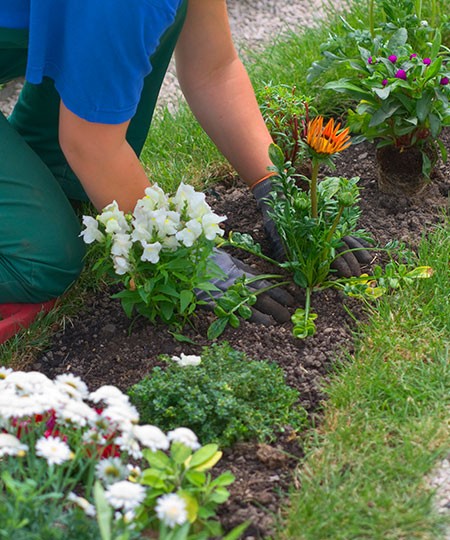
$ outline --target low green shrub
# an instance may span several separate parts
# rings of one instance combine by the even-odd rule
[[[193,429],[202,443],[215,442],[223,446],[228,446],[237,441],[250,439],[269,440],[273,438],[275,433],[288,425],[296,429],[304,424],[306,417],[304,409],[297,405],[299,395],[296,390],[286,385],[282,369],[273,362],[251,360],[243,353],[235,350],[226,343],[204,347],[200,364],[182,367],[166,356],[168,364],[166,369],[154,368],[151,374],[132,387],[129,391],[130,398],[139,411],[143,422],[149,421],[163,429],[172,429],[178,426],[184,426]]]

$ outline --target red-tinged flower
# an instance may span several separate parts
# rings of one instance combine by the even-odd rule
[[[391,63],[395,63],[397,60],[397,56],[395,55],[390,55],[388,58]]]
[[[447,77],[442,77],[440,81],[440,84],[443,85],[448,85],[450,81],[450,79]]]
[[[424,58],[423,60],[423,64],[428,65],[432,64],[431,63],[431,59],[429,58]]]
[[[407,75],[405,71],[402,69],[400,69],[396,72],[395,77],[395,78],[402,79],[402,80],[406,80],[407,79]]]
[[[60,438],[63,442],[67,442],[68,439],[66,435],[62,435],[60,431],[58,430],[47,429],[44,433],[44,437],[47,438],[52,437],[56,437]]]
[[[311,149],[317,154],[322,155],[332,155],[342,151],[351,145],[350,144],[349,128],[340,129],[341,124],[339,123],[335,124],[334,119],[329,120],[325,127],[322,125],[324,120],[322,116],[319,116],[308,122],[306,132],[306,142]]]

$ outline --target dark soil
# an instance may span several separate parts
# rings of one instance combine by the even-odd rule
[[[156,365],[163,365],[157,358],[161,354],[200,353],[202,346],[207,345],[206,330],[213,316],[206,312],[199,313],[195,329],[186,332],[195,341],[195,345],[176,342],[164,326],[153,326],[140,319],[130,324],[118,301],[110,299],[110,290],[90,297],[77,317],[55,335],[50,349],[40,356],[32,367],[52,376],[69,371],[82,377],[92,390],[103,384],[114,384],[124,390],[138,381]],[[311,415],[320,419],[320,408],[325,396],[321,389],[338,354],[343,350],[352,350],[353,335],[358,326],[343,307],[345,303],[360,320],[364,316],[357,302],[346,299],[337,291],[330,290],[313,295],[313,307],[318,314],[316,335],[303,341],[292,337],[290,323],[262,327],[244,321],[238,329],[228,328],[220,338],[255,359],[271,359],[284,368],[287,383],[300,391],[300,403]],[[236,475],[236,481],[231,487],[231,498],[222,508],[220,517],[227,529],[249,518],[251,522],[246,538],[266,538],[272,534],[283,503],[283,495],[295,480],[295,471],[302,454],[301,435],[285,432],[272,444],[242,443],[226,450],[220,465],[221,470],[229,469]],[[417,200],[381,194],[377,188],[374,146],[367,144],[348,148],[337,160],[335,174],[349,177],[360,176],[362,189],[360,226],[370,232],[380,245],[395,239],[406,242],[412,247],[416,246],[423,232],[431,229],[442,217],[442,208],[447,205],[450,182],[449,168],[441,163],[431,183]],[[231,179],[209,190],[209,200],[216,212],[227,216],[226,229],[249,233],[266,248],[260,215],[250,193],[237,181]],[[269,270],[258,260],[245,258],[258,272]],[[291,287],[299,307],[303,305],[301,290]]]

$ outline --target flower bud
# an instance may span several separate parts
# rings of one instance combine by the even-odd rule
[[[416,53],[412,53],[409,58],[412,59],[417,57],[417,54]]]
[[[382,84],[384,86],[386,86],[388,84],[388,80],[387,79],[383,79]]]
[[[402,80],[406,80],[407,79],[407,75],[405,71],[402,69],[400,69],[396,72],[395,77],[395,78],[402,79]]]
[[[340,206],[345,207],[349,207],[354,205],[355,203],[355,198],[352,193],[348,191],[346,193],[345,191],[338,194],[338,202]]]
[[[397,60],[397,56],[395,55],[390,55],[388,58],[390,62],[395,63]]]
[[[429,58],[424,58],[423,60],[423,64],[428,65],[432,64],[431,63],[431,59]]]
[[[440,81],[440,84],[445,86],[449,84],[450,80],[448,77],[442,77]]]

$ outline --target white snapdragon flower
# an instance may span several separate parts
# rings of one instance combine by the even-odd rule
[[[161,429],[155,426],[151,425],[137,425],[133,427],[133,433],[142,445],[150,449],[155,452],[158,450],[167,450],[169,447],[169,443],[168,439]]]
[[[106,498],[113,508],[118,509],[123,509],[126,511],[132,510],[139,506],[144,500],[146,491],[144,486],[124,480],[111,484],[107,489],[105,493]]]
[[[142,243],[144,250],[141,256],[141,261],[148,261],[155,264],[159,261],[159,254],[162,248],[162,244],[159,242],[150,243],[144,242]]]
[[[129,226],[124,214],[119,208],[117,203],[118,202],[114,201],[106,206],[103,210],[101,214],[97,216],[97,220],[103,224],[107,233],[125,233],[129,231]]]
[[[113,256],[112,259],[115,273],[119,275],[123,275],[130,271],[131,269],[130,265],[128,261],[125,257],[119,256]]]
[[[48,436],[50,437],[41,437],[36,443],[36,455],[37,455],[46,459],[49,465],[59,465],[73,458],[73,455],[68,445],[58,437]]]
[[[130,235],[126,233],[118,233],[113,236],[113,244],[111,248],[111,254],[115,256],[121,256],[128,259],[129,253],[132,246],[132,241]]]
[[[186,503],[184,499],[175,493],[171,493],[160,496],[157,500],[155,508],[155,511],[159,520],[171,528],[173,528],[177,525],[182,525],[186,522],[188,517],[187,512]]]
[[[178,365],[183,367],[190,366],[196,366],[200,364],[201,362],[201,358],[200,356],[192,355],[186,355],[183,353],[181,353],[180,357],[176,356],[172,356],[172,360],[176,362]]]
[[[17,456],[21,457],[25,454],[28,449],[27,445],[22,443],[17,437],[8,433],[0,433],[0,458],[4,456]]]
[[[222,236],[224,235],[224,230],[219,227],[219,223],[220,223],[226,220],[226,216],[219,216],[212,212],[204,215],[201,220],[203,229],[205,236],[208,240],[214,240],[217,235]]]
[[[186,206],[190,207],[189,206],[189,202],[194,196],[195,198],[196,193],[193,187],[182,182],[181,182],[175,194],[172,199],[172,201],[176,208],[178,212],[182,213]]]
[[[191,220],[186,223],[185,228],[180,231],[176,233],[176,239],[187,247],[191,247],[194,243],[199,237],[202,233],[202,227],[200,223],[196,220]]]
[[[172,211],[165,211],[164,218],[157,222],[157,227],[159,235],[163,238],[167,236],[175,235],[178,230],[180,226],[180,217],[179,213]]]
[[[133,230],[131,234],[131,238],[133,242],[139,242],[141,243],[150,241],[152,237],[152,231],[147,223],[147,219],[144,220],[133,220],[132,224]]]
[[[195,195],[190,198],[188,202],[188,214],[191,219],[200,219],[205,215],[211,212],[211,208],[206,201],[206,197],[204,193],[200,192],[195,192]]]
[[[145,197],[139,201],[138,200],[137,206],[143,206],[148,205],[148,209],[153,210],[156,208],[168,208],[168,199],[164,191],[156,183],[149,187],[145,189]]]
[[[176,237],[177,236],[167,236],[162,240],[162,244],[163,248],[162,249],[170,251],[174,251],[178,248],[180,244]]]
[[[201,445],[199,443],[197,437],[193,431],[188,428],[180,427],[173,430],[168,433],[168,439],[172,442],[176,442],[181,443],[193,450],[199,449]]]
[[[99,230],[98,225],[98,221],[94,218],[90,216],[83,216],[82,221],[85,228],[81,232],[79,236],[83,238],[83,240],[86,244],[90,244],[96,241],[101,243],[105,237],[103,233]]]

